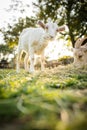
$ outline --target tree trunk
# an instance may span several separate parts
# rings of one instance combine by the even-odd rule
[[[72,44],[73,49],[75,44],[74,36],[71,29],[69,27],[69,34]]]

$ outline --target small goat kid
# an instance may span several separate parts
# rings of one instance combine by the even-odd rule
[[[49,40],[54,40],[52,39],[56,36],[57,32],[59,32],[65,30],[65,26],[62,26],[58,28],[57,24],[52,22],[50,19],[47,24],[45,24],[40,21],[37,23],[42,27],[34,28],[27,28],[23,30],[19,37],[18,51],[17,58],[17,72],[21,71],[20,70],[20,64],[21,54],[23,51],[26,52],[26,55],[24,59],[24,64],[25,70],[30,72],[30,73],[34,72],[35,68],[34,70],[34,54],[41,55],[41,70],[44,70],[44,51],[46,47],[48,44]],[[29,69],[28,65],[29,67],[28,62],[30,59],[30,69]]]

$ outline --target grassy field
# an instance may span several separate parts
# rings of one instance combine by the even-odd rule
[[[1,69],[0,72],[0,130],[86,130],[87,128],[87,69],[85,68],[80,69],[76,68],[71,65],[66,65],[68,66],[59,66],[55,68],[51,69],[47,69],[43,72],[38,71],[34,74],[32,74],[26,73],[23,69],[18,75],[15,70],[10,69],[10,70],[5,69]]]

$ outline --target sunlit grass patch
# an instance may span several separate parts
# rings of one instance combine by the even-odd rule
[[[68,87],[73,88],[77,88],[78,80],[77,80],[74,78],[69,78],[65,80],[65,86]]]

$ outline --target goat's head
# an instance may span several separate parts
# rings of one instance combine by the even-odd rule
[[[81,38],[77,40],[75,44],[75,48],[73,50],[74,58],[74,62],[75,64],[79,64],[80,67],[82,63],[83,66],[84,65],[87,63],[87,43],[84,45],[81,44],[84,42],[85,39],[86,41],[87,37],[85,38]]]
[[[83,47],[78,48],[80,49],[74,49],[74,57],[76,57],[76,59],[81,60],[83,60],[84,56],[87,55],[87,48]]]
[[[75,44],[75,48],[72,50],[74,50],[74,54],[77,55],[78,53],[78,56],[82,54],[83,53],[87,53],[87,43],[84,45],[81,44],[84,42],[85,39],[86,41],[87,37],[84,38],[81,38],[77,39],[76,43]]]
[[[57,32],[65,30],[65,26],[61,26],[59,29],[58,26],[56,22],[54,22],[49,18],[47,23],[45,24],[40,21],[37,23],[43,28],[44,28],[50,37],[50,38],[54,38],[56,36]]]

